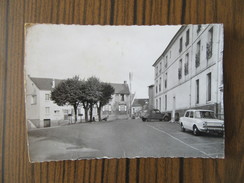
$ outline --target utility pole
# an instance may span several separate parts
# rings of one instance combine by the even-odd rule
[[[132,78],[132,74],[133,73],[129,72],[129,77],[130,91],[130,114],[129,114],[131,119],[132,115],[132,95],[131,97],[132,93],[132,88],[131,84]]]

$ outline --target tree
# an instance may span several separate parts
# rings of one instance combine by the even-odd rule
[[[54,88],[52,92],[51,93],[51,100],[53,100],[57,105],[62,106],[67,105],[65,104],[71,105],[73,106],[75,115],[75,122],[77,122],[77,110],[78,106],[80,103],[80,97],[83,96],[82,90],[81,89],[83,85],[83,81],[80,80],[78,76],[75,76],[75,77],[65,80],[58,84],[58,86]]]
[[[93,108],[94,104],[96,104],[100,98],[102,94],[101,89],[101,84],[98,78],[94,77],[89,77],[85,83],[85,86],[83,92],[84,97],[83,98],[81,101],[83,102],[83,106],[85,111],[85,120],[88,121],[88,111],[90,108],[90,114],[89,112],[90,120],[91,121],[93,121]]]
[[[99,98],[98,102],[96,103],[97,107],[97,110],[99,121],[101,121],[101,111],[102,107],[109,103],[109,100],[112,99],[112,95],[114,94],[114,89],[110,84],[106,83],[101,83],[101,87],[99,88],[102,90],[100,90],[102,94]]]

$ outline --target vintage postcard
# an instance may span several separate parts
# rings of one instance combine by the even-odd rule
[[[223,24],[184,25],[166,26],[118,26],[84,25],[25,24],[25,89],[26,111],[26,124],[28,135],[29,158],[31,162],[38,162],[64,160],[94,159],[109,158],[163,157],[224,158],[224,116],[223,93]]]

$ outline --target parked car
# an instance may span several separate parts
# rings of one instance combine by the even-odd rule
[[[170,114],[168,113],[162,113],[157,109],[150,109],[152,110],[147,110],[142,113],[141,115],[142,121],[145,121],[143,122],[148,121],[154,120],[165,121],[169,121],[170,119]]]
[[[214,111],[208,110],[204,110],[199,109],[195,110],[187,110],[184,115],[184,116],[180,118],[181,131],[182,129],[183,133],[186,129],[189,130],[193,131],[193,134],[196,135],[200,135],[201,132],[209,133],[210,132],[216,132],[221,135],[223,135],[224,131],[224,121],[216,118]]]

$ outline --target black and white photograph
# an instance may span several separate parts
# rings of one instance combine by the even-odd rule
[[[223,59],[224,37],[223,24],[176,25],[126,26],[93,25],[33,24],[25,24],[25,103],[29,158],[31,162],[41,162],[50,161],[113,158],[145,158],[152,157],[156,158],[165,157],[173,158],[177,157],[192,158],[224,158],[225,142],[224,126]]]

